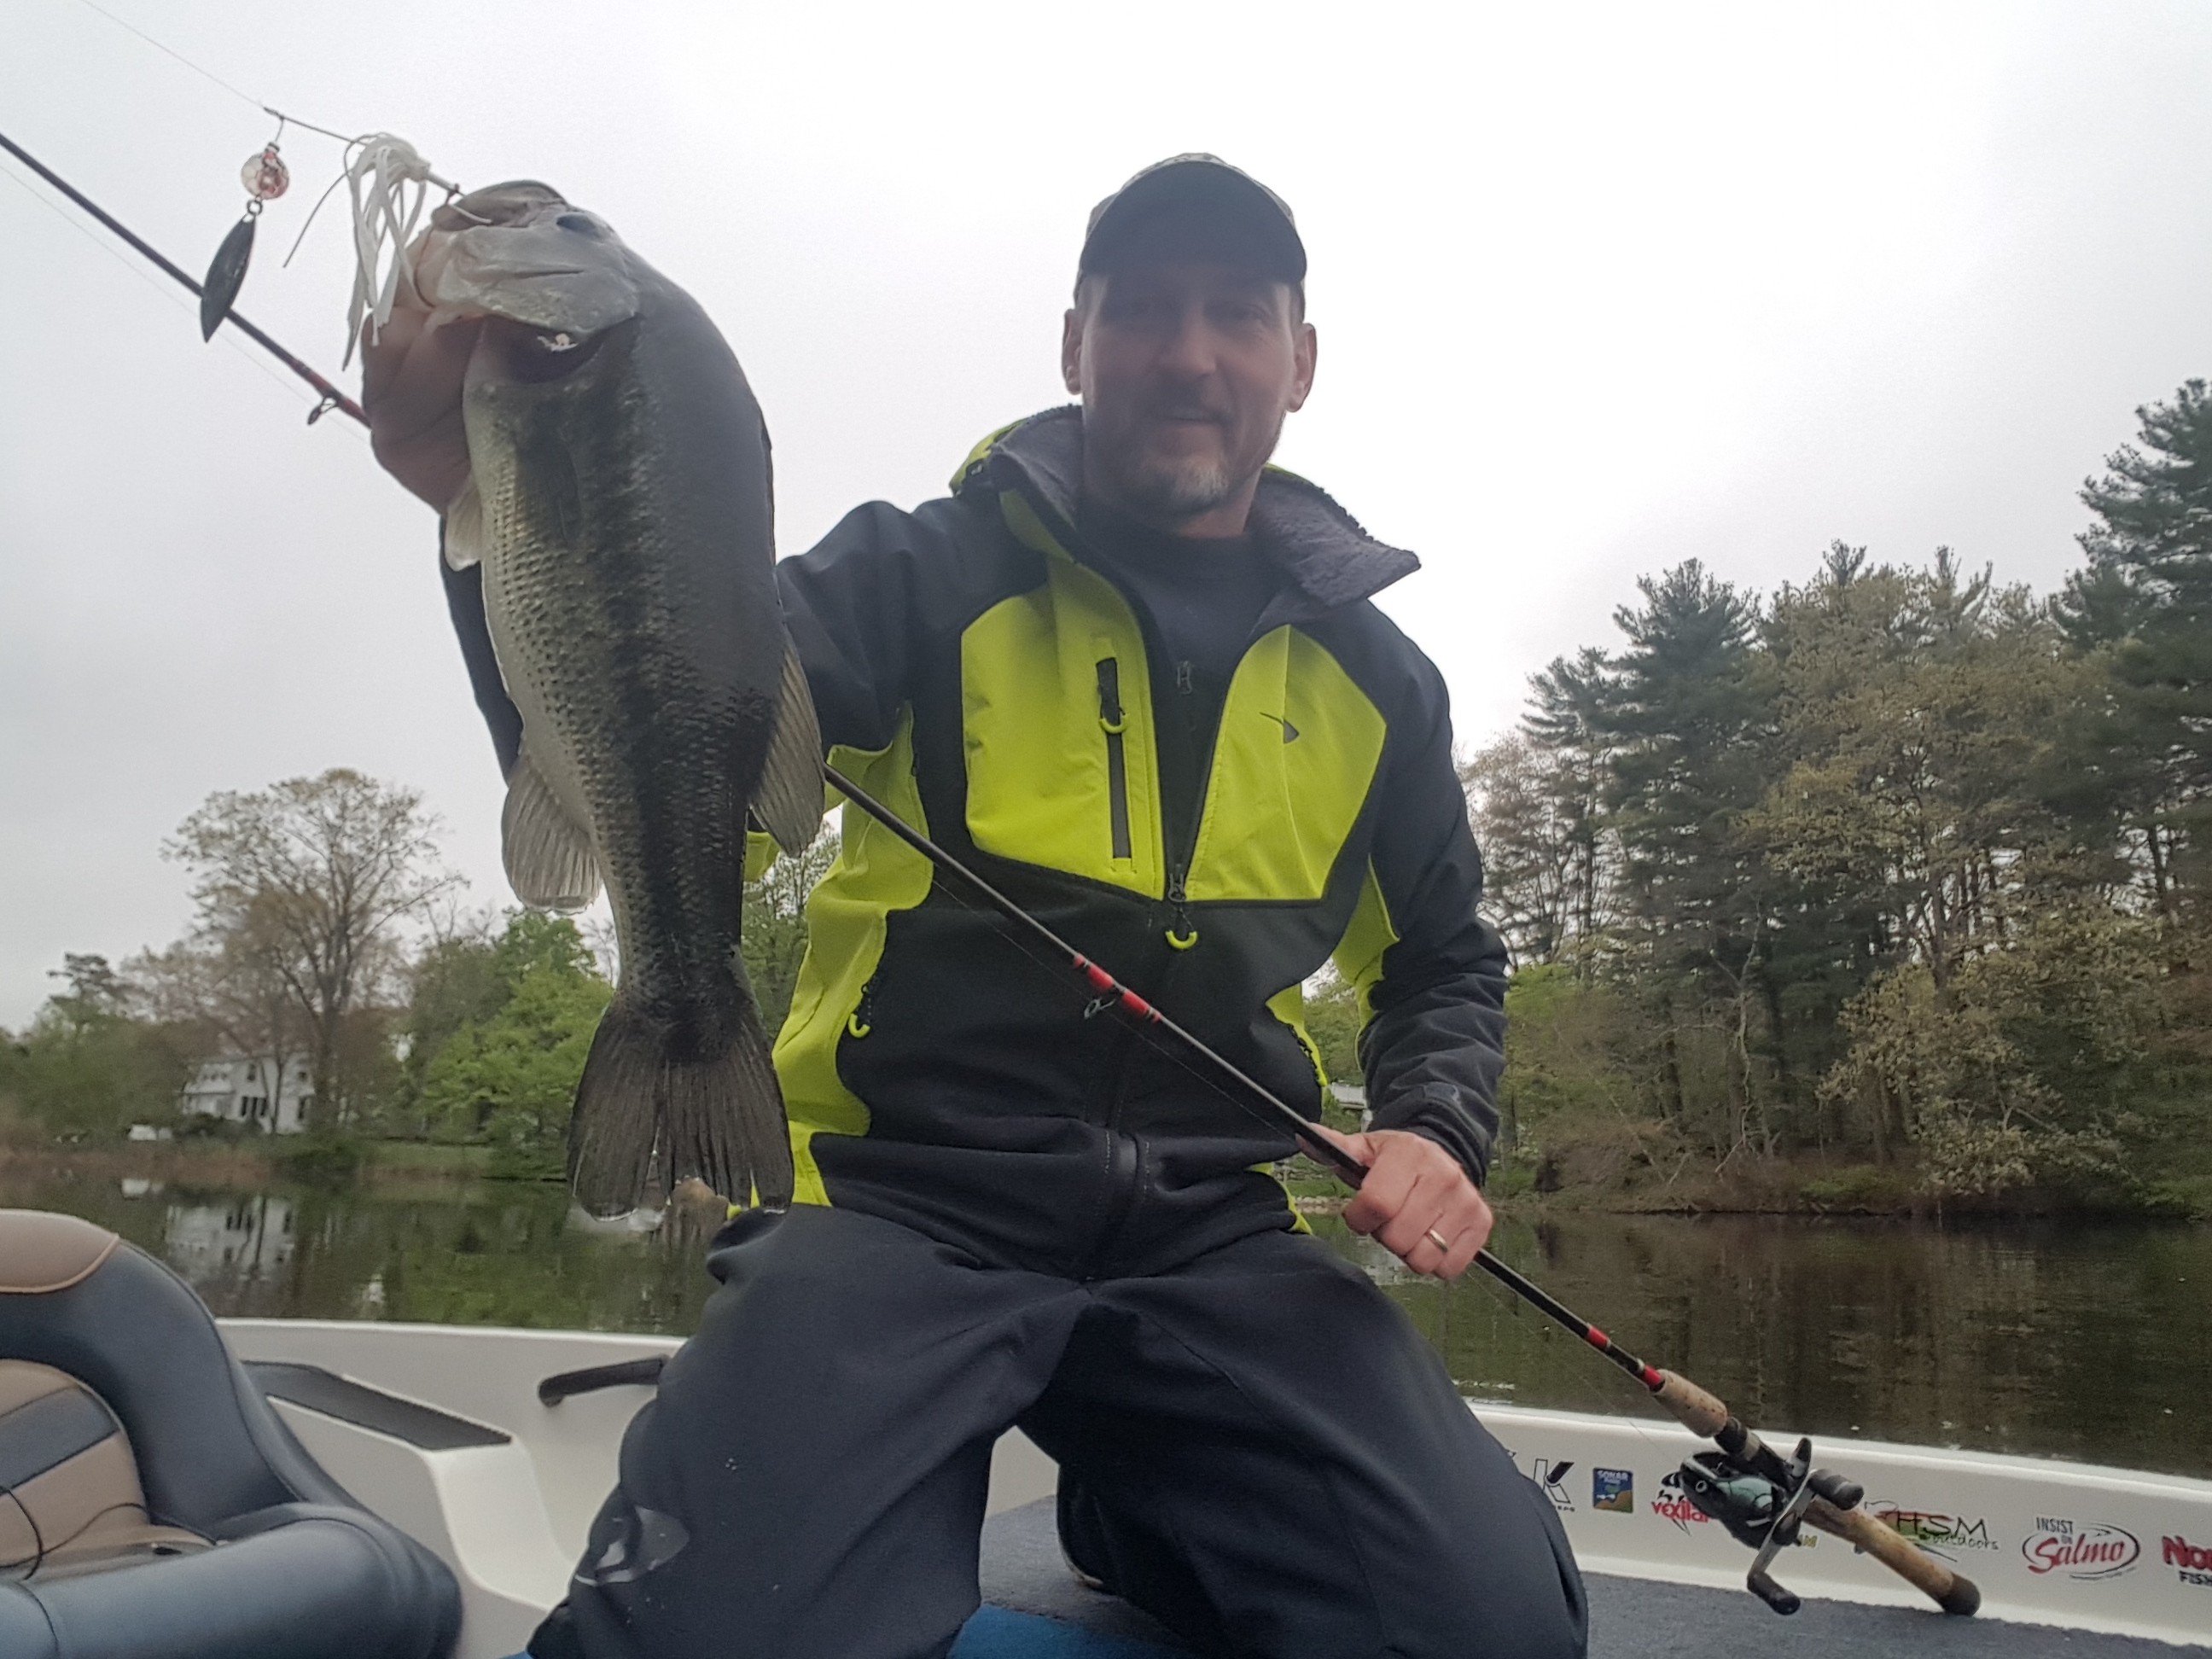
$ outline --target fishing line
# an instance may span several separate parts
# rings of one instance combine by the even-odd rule
[[[90,0],[78,0],[79,3],[214,84],[256,107],[264,107],[260,102],[232,83],[181,54],[149,34]]]
[[[77,0],[79,3],[236,97],[283,122],[350,145],[358,139],[286,113],[256,98],[141,29],[97,4],[94,0]]]
[[[89,229],[19,176],[10,166],[0,165],[0,176],[8,179],[33,200],[123,268],[162,298],[164,303],[189,313],[192,307],[171,290],[154,282],[151,275],[141,265],[126,259],[112,245],[93,235]],[[285,390],[295,401],[299,401],[295,382],[281,374],[262,356],[246,349],[234,335],[222,336],[225,349],[252,365],[256,371]]]

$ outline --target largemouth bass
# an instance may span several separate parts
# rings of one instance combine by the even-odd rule
[[[738,947],[748,813],[791,851],[812,841],[823,817],[820,747],[806,684],[786,634],[775,586],[769,448],[762,416],[737,360],[698,304],[629,250],[605,222],[532,181],[475,191],[440,208],[412,250],[401,303],[427,307],[434,320],[487,319],[468,363],[462,405],[471,477],[443,517],[444,557],[453,570],[481,569],[482,623],[519,724],[502,823],[505,869],[516,894],[530,905],[578,908],[607,888],[621,955],[617,993],[593,1038],[569,1126],[568,1178],[579,1203],[602,1216],[661,1200],[688,1176],[738,1202],[787,1203],[793,1179],[781,1094]]]

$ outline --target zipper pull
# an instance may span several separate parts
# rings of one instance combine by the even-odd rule
[[[1184,869],[1179,866],[1170,866],[1166,889],[1166,897],[1174,909],[1175,921],[1166,931],[1165,939],[1172,949],[1187,951],[1199,942],[1198,930],[1192,924],[1187,908],[1187,896]]]
[[[1126,720],[1120,696],[1118,677],[1118,659],[1110,657],[1100,659],[1096,665],[1100,710],[1099,719],[1102,728],[1110,735],[1119,735],[1125,730]]]
[[[876,979],[872,975],[863,988],[857,1005],[846,1023],[846,1030],[848,1036],[856,1040],[866,1037],[872,1030],[872,998]]]
[[[1175,688],[1181,694],[1190,695],[1194,690],[1191,663],[1187,660],[1177,662],[1175,666]]]

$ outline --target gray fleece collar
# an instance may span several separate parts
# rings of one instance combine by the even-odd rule
[[[1256,544],[1283,572],[1285,585],[1259,621],[1261,630],[1310,618],[1369,598],[1420,568],[1415,555],[1377,541],[1322,489],[1297,475],[1272,466],[1262,477],[1249,523]],[[1075,528],[1081,476],[1081,408],[1072,404],[1044,411],[1005,430],[963,482],[983,478],[995,490],[1018,489],[1027,497],[1055,537],[1072,548],[1080,541]]]

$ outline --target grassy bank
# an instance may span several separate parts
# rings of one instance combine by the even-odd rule
[[[1489,1182],[1489,1197],[1499,1212],[1532,1217],[1549,1212],[1644,1214],[1776,1214],[1899,1217],[2081,1214],[2212,1223],[2212,1173],[2185,1171],[2087,1203],[2079,1195],[2014,1190],[1989,1198],[1929,1196],[1913,1167],[1802,1158],[1743,1157],[1718,1170],[1655,1154],[1628,1138],[1500,1158]],[[236,1143],[191,1140],[155,1143],[0,1145],[0,1178],[14,1183],[138,1179],[194,1190],[252,1190],[304,1182],[365,1187],[388,1196],[433,1198],[479,1181],[501,1179],[489,1146],[421,1141],[376,1140],[354,1143],[343,1157],[320,1159],[308,1142]],[[1304,1214],[1333,1214],[1343,1207],[1345,1190],[1328,1172],[1301,1158],[1281,1168],[1294,1207]]]
[[[312,1177],[332,1164],[349,1180],[377,1187],[441,1188],[481,1178],[491,1152],[488,1147],[426,1142],[374,1141],[350,1143],[334,1161],[313,1143],[289,1139],[271,1143],[200,1139],[160,1142],[52,1143],[0,1145],[0,1176],[15,1181],[143,1179],[189,1188],[250,1189]]]

